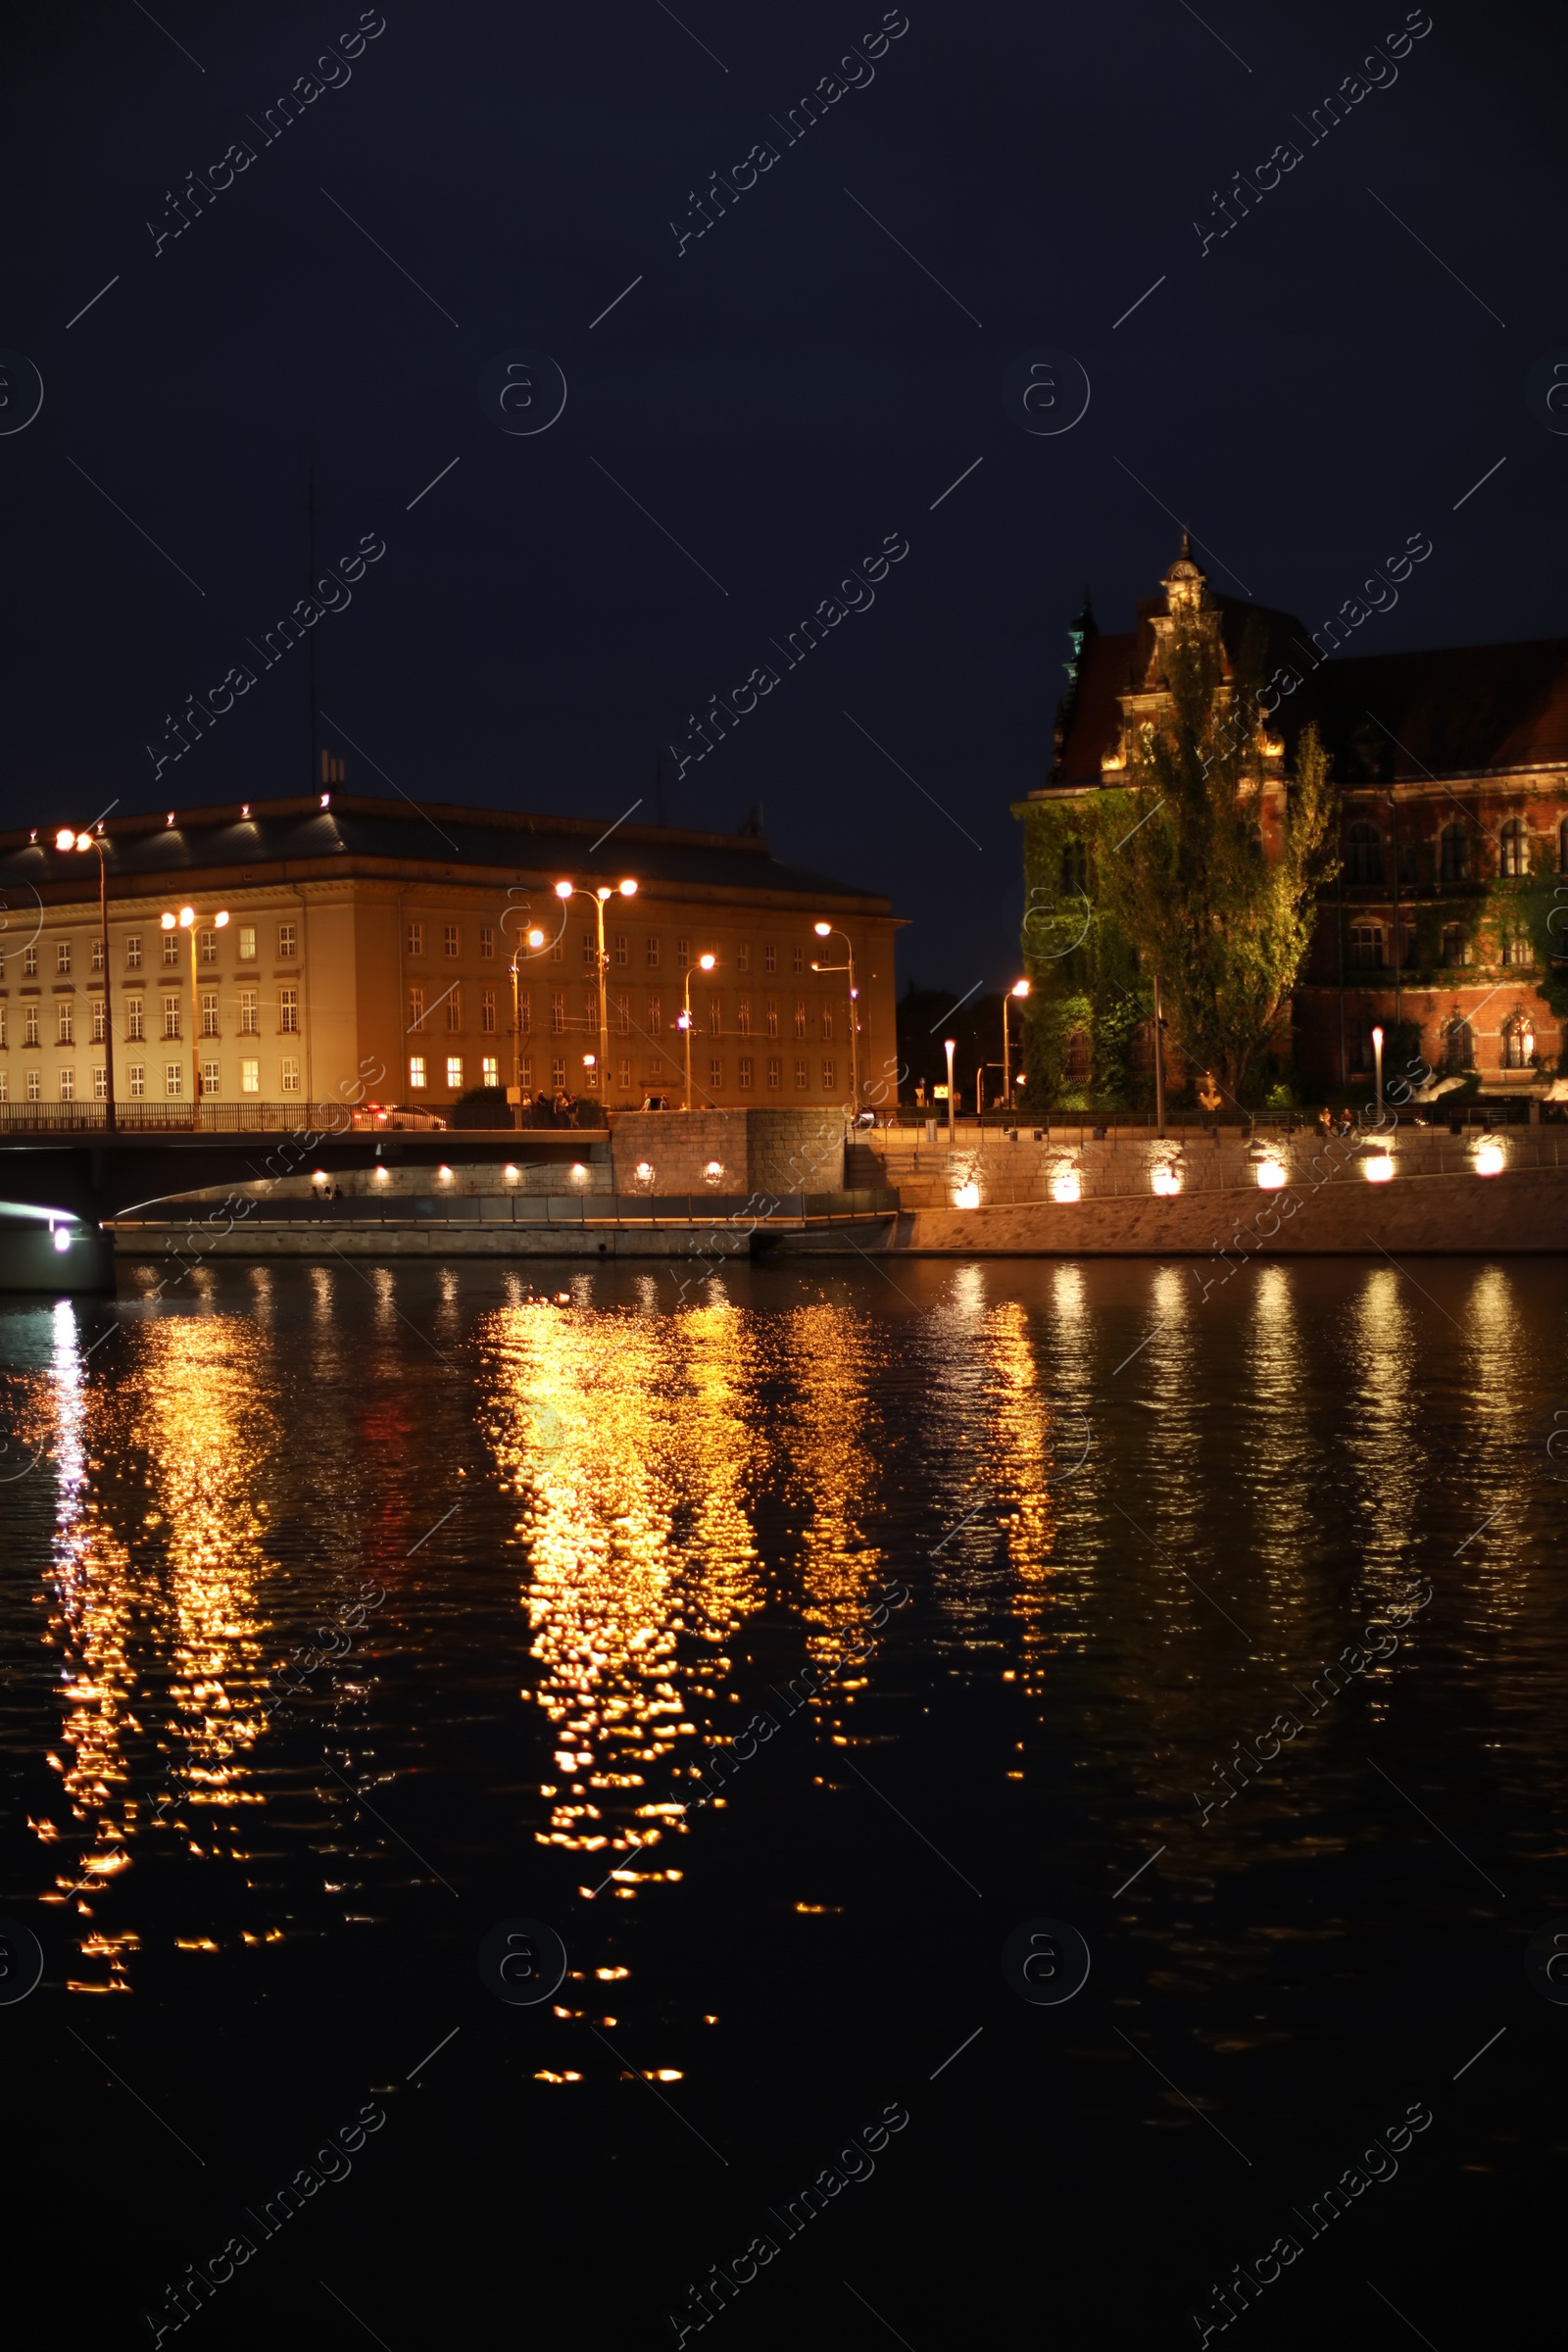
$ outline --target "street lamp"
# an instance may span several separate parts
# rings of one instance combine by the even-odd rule
[[[519,983],[517,949],[514,945],[510,966],[513,1000],[514,1071],[512,1092],[514,1130],[520,1131],[523,1123],[520,1061]],[[535,952],[544,945],[545,935],[541,928],[532,928],[525,935],[526,946]]]
[[[677,1025],[684,1032],[685,1108],[689,1113],[692,1106],[691,1042],[693,1021],[690,1005],[691,971],[688,967],[685,983],[682,1013],[677,1018]],[[709,952],[698,958],[698,968],[709,973],[716,966],[716,956]]]
[[[107,917],[107,886],[104,843],[100,833],[74,832],[67,826],[56,834],[56,849],[62,853],[74,850],[80,853],[96,850],[100,868],[100,904],[101,947],[104,980],[106,1069],[106,1130],[113,1133],[117,1125],[114,1082],[112,999],[109,935]]]
[[[1383,1058],[1384,1031],[1381,1026],[1374,1025],[1371,1031],[1375,1067],[1375,1094],[1378,1124],[1381,1128],[1384,1106],[1383,1078]]]
[[[956,1041],[950,1039],[944,1041],[948,1077],[948,1138],[950,1150],[956,1145],[956,1097],[954,1069]]]
[[[190,944],[191,988],[190,1013],[193,1076],[192,1099],[192,1125],[199,1125],[202,1094],[200,1068],[200,1034],[198,1024],[198,999],[199,981],[197,952],[197,911],[187,904],[174,912],[166,909],[160,916],[161,928],[166,934],[179,928],[188,932]],[[220,909],[212,917],[214,929],[222,929],[230,919],[227,909]]]
[[[825,940],[835,935],[845,940],[847,960],[844,966],[828,965],[813,961],[810,968],[814,972],[829,972],[846,971],[849,979],[850,1032],[852,1066],[852,1096],[857,1116],[859,1111],[859,1090],[858,1045],[858,989],[856,983],[853,945],[847,932],[820,920],[813,924],[814,935]]]
[[[599,1053],[597,1065],[599,1090],[607,1127],[609,1123],[609,1105],[606,1100],[609,1068],[607,981],[608,961],[605,941],[604,912],[606,903],[616,893],[609,886],[599,886],[591,892],[573,885],[568,879],[555,884],[555,893],[564,904],[574,896],[589,896],[594,902],[597,925],[598,1006]],[[634,878],[624,878],[618,885],[619,894],[628,898],[635,895],[639,885]]]
[[[1009,1031],[1008,1026],[1008,1008],[1010,1001],[1027,999],[1032,985],[1026,977],[1016,982],[1003,1000],[1004,1055],[1003,1064],[1003,1097],[1004,1107],[1011,1108]]]

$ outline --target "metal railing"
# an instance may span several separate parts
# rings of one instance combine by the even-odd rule
[[[445,1132],[445,1122],[430,1113],[373,1112],[342,1102],[306,1103],[296,1099],[287,1102],[199,1102],[116,1101],[115,1131],[126,1134],[313,1133]],[[66,1103],[15,1102],[0,1104],[0,1136],[101,1136],[107,1132],[106,1104],[94,1102]]]

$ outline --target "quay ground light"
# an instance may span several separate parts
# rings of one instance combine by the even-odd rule
[[[845,971],[849,979],[850,1020],[850,1039],[852,1065],[852,1098],[858,1118],[860,1109],[859,1096],[858,1037],[858,999],[853,945],[847,932],[819,919],[813,925],[814,934],[823,940],[836,936],[844,940],[847,958],[846,965],[828,965],[813,961],[810,967],[813,972],[827,973]]]
[[[104,988],[106,1062],[106,1130],[114,1132],[117,1125],[114,1079],[111,967],[107,911],[107,886],[105,850],[101,822],[96,833],[74,832],[69,827],[62,828],[56,835],[56,848],[60,853],[96,851],[100,869],[100,931]]]

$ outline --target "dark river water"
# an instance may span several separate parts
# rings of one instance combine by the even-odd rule
[[[1517,2341],[1536,2328],[1563,2206],[1568,2012],[1526,1951],[1568,1908],[1568,1620],[1560,1529],[1568,1464],[1568,1259],[1261,1262],[1204,1298],[1190,1269],[1130,1262],[743,1267],[679,1297],[666,1271],[500,1268],[223,1265],[165,1295],[132,1266],[117,1302],[1,1301],[6,1991],[44,1954],[37,1989],[0,2009],[11,2175],[7,2282],[28,2343],[421,2346],[1128,2344]]]

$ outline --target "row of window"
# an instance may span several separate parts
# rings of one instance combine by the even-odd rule
[[[1388,968],[1386,930],[1381,923],[1355,923],[1349,927],[1349,967],[1363,970]],[[1441,961],[1446,967],[1462,967],[1472,963],[1471,938],[1463,925],[1449,925],[1443,932]],[[1498,962],[1505,968],[1533,968],[1536,960],[1534,948],[1527,935],[1517,933],[1502,941]],[[1417,944],[1413,932],[1406,939],[1406,963],[1414,963]]]
[[[1533,1017],[1522,1009],[1502,1021],[1499,1036],[1499,1066],[1504,1069],[1526,1069],[1532,1065],[1536,1053],[1536,1037]],[[1472,1071],[1477,1067],[1474,1031],[1470,1021],[1457,1015],[1444,1024],[1439,1034],[1439,1058],[1444,1070],[1451,1075]],[[1358,1017],[1349,1040],[1351,1066],[1358,1072],[1371,1071],[1374,1066],[1372,1032],[1376,1016],[1366,1012]]]
[[[1477,824],[1451,820],[1438,835],[1438,874],[1442,884],[1461,883],[1475,875],[1481,846],[1491,838]],[[1363,819],[1349,825],[1346,839],[1345,879],[1352,885],[1381,885],[1385,879],[1385,842],[1378,826]],[[1523,819],[1505,819],[1496,835],[1497,873],[1501,878],[1522,879],[1530,873],[1530,836]],[[1419,882],[1419,843],[1400,844],[1400,882],[1415,885]],[[1568,820],[1564,818],[1557,832],[1557,861],[1559,870],[1568,874]]]
[[[300,1034],[299,990],[285,987],[277,992],[276,1009],[279,1034]],[[145,999],[138,995],[123,999],[123,1035],[128,1042],[139,1042],[147,1035]],[[42,1044],[43,1009],[41,1003],[26,1001],[19,1007],[22,1017],[21,1043],[28,1047]],[[55,1044],[71,1045],[75,1042],[75,1002],[70,997],[55,1002]],[[169,1042],[182,1037],[182,999],[172,993],[162,997],[162,1038]],[[259,991],[239,991],[239,1034],[260,1035]],[[200,1033],[204,1038],[220,1035],[218,992],[214,991],[200,994]],[[90,1041],[103,1043],[107,1030],[104,999],[90,1000]],[[0,1049],[10,1044],[9,1004],[0,1000]]]
[[[184,934],[177,929],[160,932],[162,966],[178,969],[185,956]],[[277,959],[285,962],[297,959],[297,925],[282,922],[276,926]],[[258,960],[258,932],[255,926],[241,925],[236,930],[238,959],[242,962]],[[199,958],[203,964],[217,964],[220,933],[208,927],[197,931]],[[69,975],[73,969],[74,942],[69,938],[54,942],[54,969],[57,975]],[[143,969],[143,934],[127,934],[123,941],[126,970]],[[20,951],[22,977],[37,976],[41,953],[36,942]],[[103,941],[100,934],[89,941],[89,968],[93,973],[104,970]]]
[[[158,1092],[159,1066],[132,1062],[125,1071],[117,1071],[117,1091],[137,1100]],[[185,1095],[186,1070],[183,1061],[170,1061],[162,1066],[163,1092],[166,1099],[182,1100]],[[301,1091],[299,1058],[285,1055],[277,1062],[279,1094],[294,1095]],[[240,1094],[251,1096],[262,1094],[260,1058],[244,1058],[238,1063]],[[205,1099],[221,1095],[221,1071],[220,1061],[211,1058],[201,1064],[201,1094]],[[58,1100],[65,1103],[77,1100],[76,1072],[68,1066],[58,1071]],[[42,1071],[35,1065],[25,1071],[24,1095],[17,1098],[33,1103],[42,1101]],[[92,1070],[92,1100],[106,1101],[108,1093],[107,1069],[100,1064]],[[9,1072],[0,1065],[0,1104],[11,1101]]]
[[[427,1056],[416,1054],[409,1059],[409,1084],[411,1093],[426,1091],[431,1083]],[[463,1093],[466,1083],[464,1056],[445,1056],[445,1086],[450,1092]],[[753,1091],[755,1084],[755,1064],[752,1056],[739,1056],[736,1065],[737,1091]],[[725,1064],[721,1057],[709,1057],[707,1091],[721,1093],[725,1087]],[[783,1058],[774,1056],[765,1059],[765,1085],[768,1090],[783,1089]],[[808,1092],[811,1084],[809,1058],[800,1055],[793,1062],[794,1088]],[[494,1088],[501,1083],[497,1058],[482,1057],[477,1084]],[[615,1066],[615,1085],[623,1094],[633,1087],[633,1064],[630,1057],[620,1057]],[[550,1084],[553,1091],[564,1090],[567,1082],[567,1060],[559,1057],[550,1063]],[[531,1056],[520,1059],[518,1083],[525,1096],[534,1091],[534,1063]],[[820,1064],[820,1087],[832,1093],[837,1084],[835,1059],[825,1057]],[[662,1087],[668,1086],[674,1078],[673,1065],[664,1064],[648,1071],[650,1081]],[[593,1073],[584,1073],[592,1085]],[[573,1079],[580,1073],[574,1064]]]
[[[619,932],[606,935],[606,957],[613,966],[626,967],[632,962],[633,936]],[[409,918],[405,927],[405,948],[409,957],[422,957],[426,949],[427,925],[421,918]],[[455,921],[440,926],[440,951],[444,958],[457,959],[463,955],[463,926]],[[584,964],[598,964],[598,926],[579,929],[579,958]],[[480,959],[492,959],[497,954],[497,929],[492,924],[477,925],[477,953]],[[644,934],[642,958],[647,968],[660,968],[663,958],[663,943],[660,935]],[[765,940],[761,945],[761,970],[768,975],[780,970],[778,943]],[[674,941],[674,963],[677,970],[689,969],[693,959],[692,940],[681,936]],[[751,970],[752,944],[743,940],[734,947],[734,969],[743,973]],[[807,970],[807,952],[804,944],[790,947],[790,970],[801,975]],[[549,959],[560,962],[565,958],[564,927],[550,941]],[[435,925],[427,926],[433,942]],[[700,951],[717,953],[716,946]]]
[[[457,982],[430,1003],[422,986],[410,987],[408,1033],[420,1033],[440,1010],[447,1030],[458,1033],[464,1029],[462,988]],[[649,992],[641,1024],[634,1019],[630,996],[617,993],[609,998],[609,1018],[617,1035],[629,1035],[636,1027],[649,1036],[663,1034],[664,1008],[661,993]],[[586,988],[579,1014],[570,1014],[564,990],[551,993],[550,1029],[556,1035],[577,1026],[596,1030],[599,1016],[597,988]],[[493,1035],[497,1030],[498,993],[483,987],[478,996],[480,1033]],[[760,1034],[773,1039],[781,1035],[780,1000],[769,997],[762,1003]],[[723,999],[714,993],[706,999],[706,1026],[710,1037],[724,1035]],[[810,1032],[810,1008],[808,999],[796,998],[791,1015],[794,1037],[805,1040]],[[735,1000],[735,1034],[745,1038],[753,1034],[753,1004],[748,996]],[[833,1041],[835,1025],[834,1001],[822,998],[817,1006],[818,1035],[825,1042]],[[531,991],[517,993],[517,1024],[520,1034],[531,1034],[534,1025]],[[705,1017],[701,1001],[693,1012],[694,1027]]]

